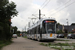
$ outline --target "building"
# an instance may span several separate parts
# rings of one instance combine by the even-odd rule
[[[66,33],[73,32],[75,32],[75,25],[71,25],[73,24],[69,25],[58,25],[57,30],[57,31],[61,30]]]

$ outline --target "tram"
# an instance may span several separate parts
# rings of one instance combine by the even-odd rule
[[[41,19],[34,24],[28,28],[27,34],[27,38],[35,39],[39,41],[44,40],[50,40],[52,41],[56,40],[57,37],[56,32],[56,25],[57,21],[54,19]]]

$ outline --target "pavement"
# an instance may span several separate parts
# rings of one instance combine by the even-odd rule
[[[2,48],[2,50],[57,50],[46,46],[44,46],[40,45],[41,42],[36,41],[28,39],[21,37],[17,37],[19,38],[15,38],[11,41],[13,41],[13,43],[9,45]]]

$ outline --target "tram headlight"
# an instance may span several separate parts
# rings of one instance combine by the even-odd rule
[[[54,35],[57,36],[57,34]]]
[[[47,36],[45,33],[44,36]]]

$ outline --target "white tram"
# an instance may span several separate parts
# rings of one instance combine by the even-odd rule
[[[49,40],[53,41],[56,40],[56,23],[57,23],[55,19],[39,19],[41,20],[37,21],[38,22],[29,27],[27,32],[28,32],[27,34],[27,38],[35,39],[39,41],[44,40]]]

